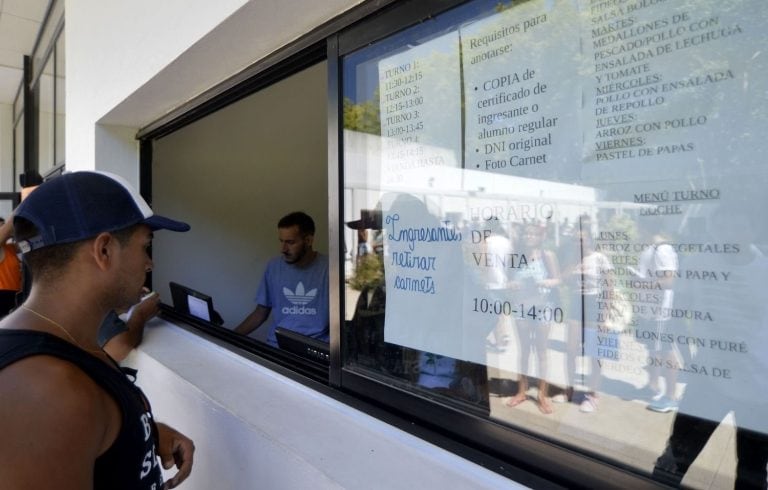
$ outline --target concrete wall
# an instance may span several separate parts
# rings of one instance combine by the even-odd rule
[[[214,86],[360,2],[360,0],[325,0],[321,3],[298,0],[223,0],[215,2],[204,0],[171,0],[160,2],[145,0],[122,2],[114,0],[66,0],[66,106],[67,110],[66,147],[67,166],[70,170],[100,167],[112,154],[97,154],[97,137],[115,137],[111,130],[100,136],[96,128],[101,125],[138,129],[157,119],[202,92]]]
[[[92,0],[67,0],[65,4],[66,48],[67,165],[70,170],[93,168],[98,166],[95,161],[95,148],[96,124],[104,115],[152,78],[186,50],[244,4],[244,0],[223,0],[215,2],[176,0],[157,2],[146,0],[127,2]]]
[[[191,477],[180,488],[184,490],[311,489],[364,489],[368,490],[427,489],[511,489],[522,488],[509,480],[293,381],[176,326],[158,319],[148,325],[144,347],[130,356],[125,363],[139,369],[138,383],[151,400],[156,418],[191,436],[196,445],[195,464]]]

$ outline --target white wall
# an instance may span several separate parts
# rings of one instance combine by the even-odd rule
[[[154,320],[147,329],[145,345],[126,360],[126,364],[139,369],[138,382],[151,401],[156,419],[167,423],[191,437],[196,445],[195,463],[191,477],[180,488],[184,490],[313,489],[364,489],[368,490],[427,489],[512,489],[523,488],[507,479],[328,397],[211,343],[201,342],[198,336],[161,320]]]
[[[96,123],[138,129],[211,87],[241,71],[246,67],[360,2],[360,0],[326,0],[319,2],[300,0],[166,0],[159,2],[148,0],[125,2],[114,0],[65,0],[66,37],[66,101],[67,115],[66,138],[66,161],[69,170],[101,167],[95,152]]]
[[[81,168],[94,168],[95,124],[100,118],[180,55],[190,46],[243,4],[245,0],[222,0],[217,2],[176,0],[157,2],[150,0],[137,0],[129,2],[94,0],[67,0],[65,4],[66,48],[67,165],[70,170]]]
[[[139,142],[135,139],[136,129],[131,127],[97,124],[94,129],[95,141],[94,152],[97,164],[95,168],[121,175],[129,181],[135,188],[139,189]],[[74,168],[67,162],[67,170],[91,168],[86,166]]]

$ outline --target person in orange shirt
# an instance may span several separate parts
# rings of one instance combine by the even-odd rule
[[[6,222],[3,218],[0,218],[0,317],[7,315],[16,306],[16,297],[22,287],[22,281],[21,264],[18,258],[15,244],[8,241],[13,233],[12,219]]]

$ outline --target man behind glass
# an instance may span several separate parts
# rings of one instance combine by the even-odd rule
[[[289,213],[278,221],[278,237],[281,247],[281,255],[270,260],[262,277],[256,296],[257,307],[234,329],[238,333],[247,335],[262,325],[273,312],[273,322],[266,341],[271,345],[278,347],[274,329],[278,326],[325,342],[329,341],[328,278],[328,257],[313,250],[315,224],[311,217],[302,211]]]

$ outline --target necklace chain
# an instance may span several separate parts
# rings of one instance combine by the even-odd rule
[[[55,326],[65,333],[68,338],[78,347],[81,349],[91,353],[101,353],[104,351],[102,349],[96,350],[87,349],[80,344],[71,334],[66,328],[57,322],[50,318],[29,307],[22,303],[21,308],[26,310]]]

